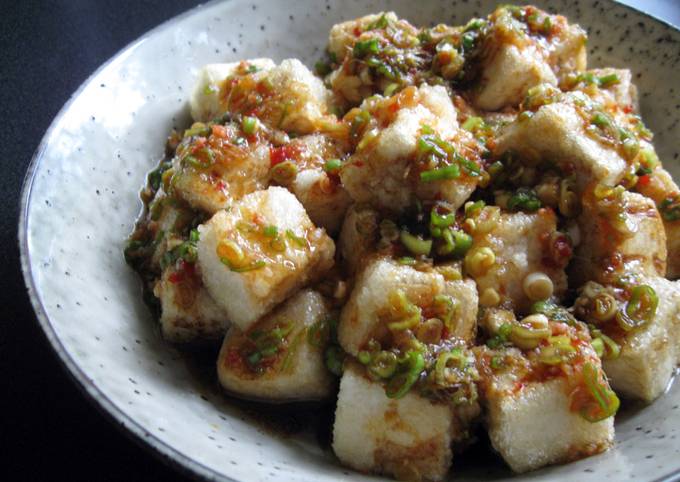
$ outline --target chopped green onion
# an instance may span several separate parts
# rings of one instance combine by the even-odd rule
[[[385,14],[382,14],[380,18],[374,22],[373,22],[367,26],[366,31],[378,29],[383,29],[388,26],[389,23],[387,18]]]
[[[196,122],[188,129],[184,131],[183,137],[200,136],[205,137],[210,134],[210,127],[205,124],[200,122]]]
[[[591,344],[593,348],[598,356],[598,357],[602,358],[605,352],[604,343],[604,341],[600,338],[596,338],[591,341]]]
[[[586,388],[596,404],[589,407],[584,407],[580,412],[582,417],[591,423],[595,423],[615,415],[620,405],[620,401],[616,395],[606,383],[601,380],[599,369],[592,362],[586,362],[583,368],[583,377]]]
[[[451,296],[441,294],[434,296],[434,303],[437,309],[437,313],[448,330],[453,331],[454,327],[453,325],[454,317],[459,306],[459,302]]]
[[[538,210],[541,206],[541,202],[534,190],[525,188],[520,188],[512,195],[508,201],[508,209],[515,211],[518,210],[522,210],[531,212]]]
[[[370,373],[377,378],[388,379],[396,372],[398,361],[396,354],[389,351],[379,351],[371,360],[367,367]]]
[[[467,32],[463,34],[461,39],[463,48],[466,51],[471,50],[474,46],[476,35],[471,32]]]
[[[434,209],[431,211],[430,222],[431,225],[437,227],[442,228],[450,226],[455,222],[455,215],[453,212],[443,216],[439,215]]]
[[[353,48],[353,54],[355,58],[362,58],[368,54],[378,54],[380,50],[380,46],[377,39],[372,39],[364,41],[360,41],[355,44]]]
[[[276,183],[285,185],[291,182],[296,176],[298,172],[297,166],[294,162],[290,161],[285,161],[275,165],[271,168],[270,173],[272,178]]]
[[[625,310],[620,310],[617,314],[617,321],[620,327],[625,331],[629,331],[643,326],[651,321],[655,316],[659,300],[655,291],[650,285],[640,285],[633,288],[630,298],[626,306]]]
[[[307,247],[307,241],[305,238],[297,236],[293,230],[287,228],[286,232],[286,236],[295,243],[298,247],[302,248]]]
[[[330,345],[326,350],[324,356],[325,365],[330,372],[337,376],[341,376],[343,371],[343,365],[345,357],[346,356],[344,352],[339,346],[335,345]]]
[[[418,35],[418,39],[421,44],[426,44],[432,41],[432,35],[430,29],[424,28]]]
[[[247,135],[253,135],[257,129],[258,125],[258,120],[254,117],[244,116],[242,120],[242,126],[243,132]]]
[[[422,314],[421,308],[408,300],[408,299],[402,290],[398,290],[392,293],[391,293],[389,298],[393,308],[396,312],[398,317],[398,321],[392,321],[387,324],[388,328],[392,331],[402,331],[413,328],[419,324],[421,320]]]
[[[384,89],[383,94],[385,97],[389,97],[393,95],[399,87],[399,84],[395,82],[391,82],[393,83],[388,84],[386,88]]]
[[[659,205],[659,209],[664,220],[671,222],[680,220],[680,194],[674,194],[663,199]]]
[[[336,171],[340,169],[342,165],[342,162],[338,159],[329,159],[331,160],[327,160],[324,164],[324,170],[327,172],[332,172]]]
[[[181,160],[185,163],[195,168],[202,169],[203,169],[207,168],[211,166],[211,162],[207,162],[203,161],[196,157],[192,155],[187,155]]]
[[[461,350],[459,349],[453,349],[452,351],[439,354],[435,364],[435,380],[438,385],[446,385],[450,383],[449,368],[452,361],[454,365],[452,368],[456,368],[460,369],[463,368],[466,361]]]
[[[472,18],[467,24],[464,29],[464,31],[471,31],[478,30],[485,26],[486,25],[486,21],[480,18]]]
[[[248,354],[247,360],[250,365],[254,366],[258,364],[262,358],[262,354],[259,352],[254,352],[249,355]]]
[[[422,371],[425,366],[424,356],[418,351],[410,350],[406,355],[405,366],[403,370],[391,378],[386,387],[386,395],[390,398],[399,399],[406,395],[411,388],[418,380]]]
[[[319,61],[315,63],[314,67],[317,74],[321,76],[325,76],[331,72],[332,70],[331,65],[327,62],[321,61]]]
[[[432,240],[430,239],[426,240],[411,234],[405,230],[400,231],[400,240],[404,246],[408,249],[408,251],[415,255],[429,255],[432,247]]]
[[[316,348],[320,348],[325,346],[328,342],[330,338],[330,331],[331,327],[326,319],[322,319],[311,326],[308,330],[308,343]]]
[[[608,336],[604,334],[600,334],[597,339],[602,340],[604,347],[604,354],[599,356],[604,359],[607,360],[615,359],[619,357],[621,349],[620,345]]]
[[[398,259],[397,262],[402,265],[404,265],[411,266],[416,264],[416,262],[415,258],[406,256]]]
[[[189,241],[194,242],[194,243],[199,241],[200,237],[200,234],[198,230],[196,229],[192,229],[189,234]]]
[[[266,261],[260,260],[256,261],[244,266],[237,266],[232,263],[229,259],[225,258],[220,258],[220,261],[228,267],[231,271],[240,273],[245,272],[256,270],[262,268],[266,265]]]
[[[567,360],[569,356],[575,353],[576,349],[572,346],[571,341],[568,336],[563,335],[561,336],[552,336],[548,337],[548,346],[542,346],[539,353],[539,362],[549,365],[557,365]]]
[[[485,124],[483,119],[480,117],[471,116],[463,123],[461,127],[466,130],[472,132],[479,128],[484,127]]]
[[[304,336],[304,329],[298,333],[298,334],[293,340],[288,347],[287,351],[280,370],[283,372],[289,371],[288,370],[292,364],[294,357],[301,342]]]
[[[367,351],[363,350],[358,353],[358,354],[357,358],[360,363],[364,365],[367,365],[371,360],[371,354]]]
[[[487,346],[491,348],[497,348],[501,346],[507,342],[509,337],[512,332],[512,324],[508,323],[503,323],[499,328],[495,336],[491,338],[487,341]]]
[[[621,81],[619,77],[616,73],[613,73],[603,76],[597,78],[599,86],[604,87],[608,87],[612,85],[617,84]]]
[[[604,114],[600,112],[597,112],[592,115],[591,120],[590,122],[600,128],[607,127],[611,126],[611,122],[607,115]]]
[[[660,163],[657,155],[653,149],[649,148],[639,150],[640,156],[641,168],[645,174],[650,174]]]
[[[456,164],[452,164],[445,167],[431,170],[424,171],[420,173],[420,179],[425,182],[428,182],[440,180],[446,180],[457,179],[460,175],[460,167]]]
[[[473,216],[480,211],[486,206],[485,202],[483,200],[479,200],[475,202],[469,202],[465,204],[464,211],[465,217],[469,217]]]
[[[454,248],[450,253],[452,255],[459,258],[464,256],[469,250],[472,246],[473,240],[471,236],[466,233],[462,231],[457,230],[453,230],[453,234]]]
[[[270,225],[263,228],[263,232],[264,236],[272,238],[274,238],[278,236],[278,230],[277,226],[273,225]]]
[[[481,172],[481,168],[474,162],[464,157],[459,157],[458,159],[461,164],[469,174],[473,176],[477,176]]]

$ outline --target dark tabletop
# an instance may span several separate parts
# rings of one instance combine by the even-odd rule
[[[146,31],[196,4],[196,0],[104,0],[18,1],[0,0],[0,105],[5,119],[0,129],[0,161],[2,168],[0,196],[0,220],[2,233],[0,291],[2,297],[0,323],[0,397],[9,404],[1,411],[0,438],[6,448],[1,451],[0,480],[62,480],[184,480],[181,475],[135,444],[84,397],[60,364],[35,320],[24,286],[20,270],[16,231],[21,186],[27,166],[42,136],[62,106],[83,81],[101,64]]]
[[[16,231],[19,197],[24,174],[34,151],[53,118],[75,90],[96,68],[126,45],[151,28],[198,3],[194,0],[70,0],[18,1],[0,0],[0,104],[5,119],[0,127],[0,164],[2,168],[0,196],[1,252],[0,307],[4,312],[0,322],[0,396],[5,402],[0,425],[0,439],[7,447],[1,453],[0,479],[41,481],[65,478],[70,481],[87,480],[183,480],[184,477],[135,444],[81,394],[52,351],[36,321],[26,294],[20,270]],[[680,23],[680,10],[673,0],[655,0],[644,5],[654,13]],[[629,4],[642,3],[628,0]]]

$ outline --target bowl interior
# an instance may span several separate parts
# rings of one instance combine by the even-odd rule
[[[247,2],[236,0],[202,6],[159,27],[125,49],[93,75],[61,113],[42,142],[32,168],[32,182],[27,183],[20,235],[26,276],[36,309],[49,338],[81,385],[124,426],[164,454],[202,475],[243,480],[279,479],[312,481],[368,479],[340,467],[326,444],[332,411],[300,406],[294,412],[270,412],[267,417],[254,416],[251,405],[226,400],[215,381],[212,350],[198,356],[186,354],[163,342],[140,296],[140,282],[124,262],[121,250],[142,205],[137,197],[145,175],[161,157],[166,136],[172,127],[184,127],[188,119],[187,98],[196,72],[203,64],[266,56],[279,60],[295,56],[310,66],[321,56],[331,24],[379,10],[393,10],[418,26],[443,22],[457,24],[492,11],[496,2],[380,1],[359,0],[318,2],[311,0]],[[680,92],[676,89],[680,32],[622,6],[603,0],[580,2],[563,1],[535,2],[539,5],[564,14],[589,30],[590,65],[631,68],[639,88],[644,119],[656,134],[655,144],[663,161],[680,178],[676,138],[680,138]],[[526,479],[547,480],[578,473],[581,480],[600,480],[604,477],[656,479],[680,467],[675,439],[679,424],[680,388],[676,388],[646,409],[630,408],[617,417],[617,447],[608,453],[569,465],[550,468],[527,475]],[[454,464],[457,480],[509,478],[511,474],[488,451],[480,450],[459,457]],[[299,417],[305,410],[315,415]]]

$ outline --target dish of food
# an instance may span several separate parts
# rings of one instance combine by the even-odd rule
[[[160,329],[167,340],[192,343],[224,338],[216,366],[220,384],[234,396],[279,402],[337,398],[332,447],[341,462],[352,468],[408,480],[443,480],[454,456],[475,441],[476,426],[483,422],[494,450],[518,473],[597,454],[612,447],[620,395],[650,403],[663,393],[680,361],[680,284],[666,279],[680,276],[675,247],[680,241],[680,191],[654,151],[653,135],[640,118],[636,86],[628,69],[587,69],[587,35],[581,27],[535,7],[506,5],[460,26],[417,27],[389,11],[340,22],[330,29],[327,58],[316,65],[317,77],[296,58],[276,63],[267,57],[202,67],[190,101],[193,125],[168,137],[167,156],[150,174],[142,196],[146,208],[124,252],[128,262],[140,272],[160,309]]]
[[[237,45],[221,26],[269,16],[232,5],[209,5],[157,31],[97,72],[55,123],[29,173],[22,245],[26,273],[40,320],[64,361],[89,392],[128,429],[193,471],[209,477],[362,480],[360,472],[427,480],[512,476],[484,445],[489,445],[518,474],[556,463],[531,477],[664,477],[674,468],[676,387],[662,396],[676,366],[677,277],[673,233],[677,209],[672,172],[674,122],[665,120],[651,85],[674,98],[671,62],[661,61],[650,85],[637,60],[606,62],[601,53],[610,51],[600,32],[589,29],[589,52],[585,51],[587,16],[566,7],[551,5],[570,19],[521,6],[479,11],[461,6],[447,26],[431,26],[436,4],[419,11],[399,6],[400,17],[371,5],[318,14],[325,22],[313,25],[315,52],[267,42],[237,49],[224,65],[218,49]],[[120,261],[121,242],[135,217],[135,193],[144,172],[162,157],[162,139],[173,130],[164,159],[150,174],[142,195],[146,208],[125,251],[127,259],[142,275],[148,302],[157,305],[163,342],[136,292],[134,275]],[[252,418],[274,401],[279,409],[309,401],[298,424],[313,422],[324,434],[320,443],[304,431],[281,436]],[[675,39],[674,32],[645,18],[646,36]],[[265,23],[263,39],[284,39],[274,23]],[[330,30],[329,54],[314,66]],[[149,55],[158,61],[159,71],[144,69]],[[291,23],[306,17],[296,6],[289,15]],[[91,206],[103,208],[107,218],[93,217]],[[210,358],[207,369],[195,369],[199,358]],[[613,6],[619,18],[631,11]],[[343,472],[339,462],[359,472]]]

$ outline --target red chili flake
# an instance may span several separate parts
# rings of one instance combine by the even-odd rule
[[[171,283],[175,284],[179,283],[184,280],[186,274],[182,271],[175,271],[169,275],[168,279]]]
[[[360,36],[362,34],[362,30],[358,26],[354,28],[353,32],[356,37]]]
[[[623,108],[623,112],[627,114],[632,113],[634,109],[632,105],[628,104],[630,105],[625,105]]]
[[[638,179],[638,185],[643,186],[648,186],[651,181],[650,175],[646,175],[648,174],[641,176]]]
[[[213,125],[211,129],[212,129],[212,135],[216,137],[222,138],[226,138],[227,136],[227,130],[224,126],[220,125]]]
[[[287,160],[294,159],[296,153],[296,149],[290,145],[283,146],[274,148],[275,147],[270,148],[270,162],[272,167],[283,162]]]
[[[553,251],[558,259],[555,261],[562,262],[570,258],[572,254],[572,249],[570,244],[566,236],[557,236],[553,242]]]
[[[227,352],[227,356],[225,358],[225,363],[224,361],[225,366],[229,366],[240,365],[242,362],[242,358],[238,350],[232,349]]]

